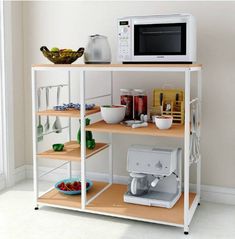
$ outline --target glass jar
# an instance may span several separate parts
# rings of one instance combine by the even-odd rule
[[[125,120],[132,120],[133,118],[133,97],[132,90],[130,89],[120,89],[120,97],[121,105],[126,105]]]
[[[147,193],[149,189],[149,185],[148,181],[147,176],[146,174],[138,173],[132,173],[134,172],[130,173],[130,177],[128,186],[128,190],[131,194],[135,196],[139,196],[143,195]]]
[[[142,89],[135,89],[134,92],[134,119],[136,120],[140,120],[140,115],[142,114],[147,115],[147,98],[146,91]]]

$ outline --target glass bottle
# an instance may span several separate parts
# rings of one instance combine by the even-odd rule
[[[133,118],[133,97],[132,90],[130,89],[120,89],[120,99],[121,105],[126,105],[125,120],[132,120]]]
[[[142,114],[147,115],[147,98],[146,91],[142,89],[134,89],[134,119],[136,120],[140,120],[140,115]]]

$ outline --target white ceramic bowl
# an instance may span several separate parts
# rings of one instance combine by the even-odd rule
[[[104,105],[106,106],[101,106],[101,115],[104,121],[109,124],[116,124],[120,122],[124,119],[125,115],[126,107],[125,105],[112,105],[114,106],[108,105]]]
[[[157,128],[162,129],[168,129],[172,126],[173,118],[172,116],[156,116],[155,119],[155,124]]]

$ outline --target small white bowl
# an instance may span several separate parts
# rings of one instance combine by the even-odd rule
[[[172,126],[173,118],[172,116],[156,116],[155,119],[155,123],[156,127],[163,130],[164,129],[168,129]]]
[[[104,105],[106,106],[101,106],[101,115],[104,121],[109,124],[115,124],[119,123],[123,120],[125,116],[126,106],[124,105],[112,105],[114,106],[108,105]]]

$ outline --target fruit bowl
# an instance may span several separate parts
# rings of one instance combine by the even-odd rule
[[[55,64],[70,64],[77,60],[78,58],[82,56],[84,52],[84,48],[80,48],[76,51],[73,51],[69,49],[64,49],[60,50],[56,48],[54,49],[56,50],[50,51],[46,46],[42,46],[40,49],[45,57],[49,60]]]
[[[70,179],[64,179],[60,181],[55,184],[55,189],[64,194],[71,195],[76,195],[81,194],[81,185],[80,178],[72,178]],[[93,182],[91,180],[87,179],[86,180],[86,185],[87,183],[86,190],[87,191],[93,186]],[[62,185],[64,189],[65,190],[60,189],[62,188]],[[75,181],[78,184],[74,184]],[[65,186],[63,186],[63,184],[64,183]],[[79,185],[80,183],[80,187]]]

